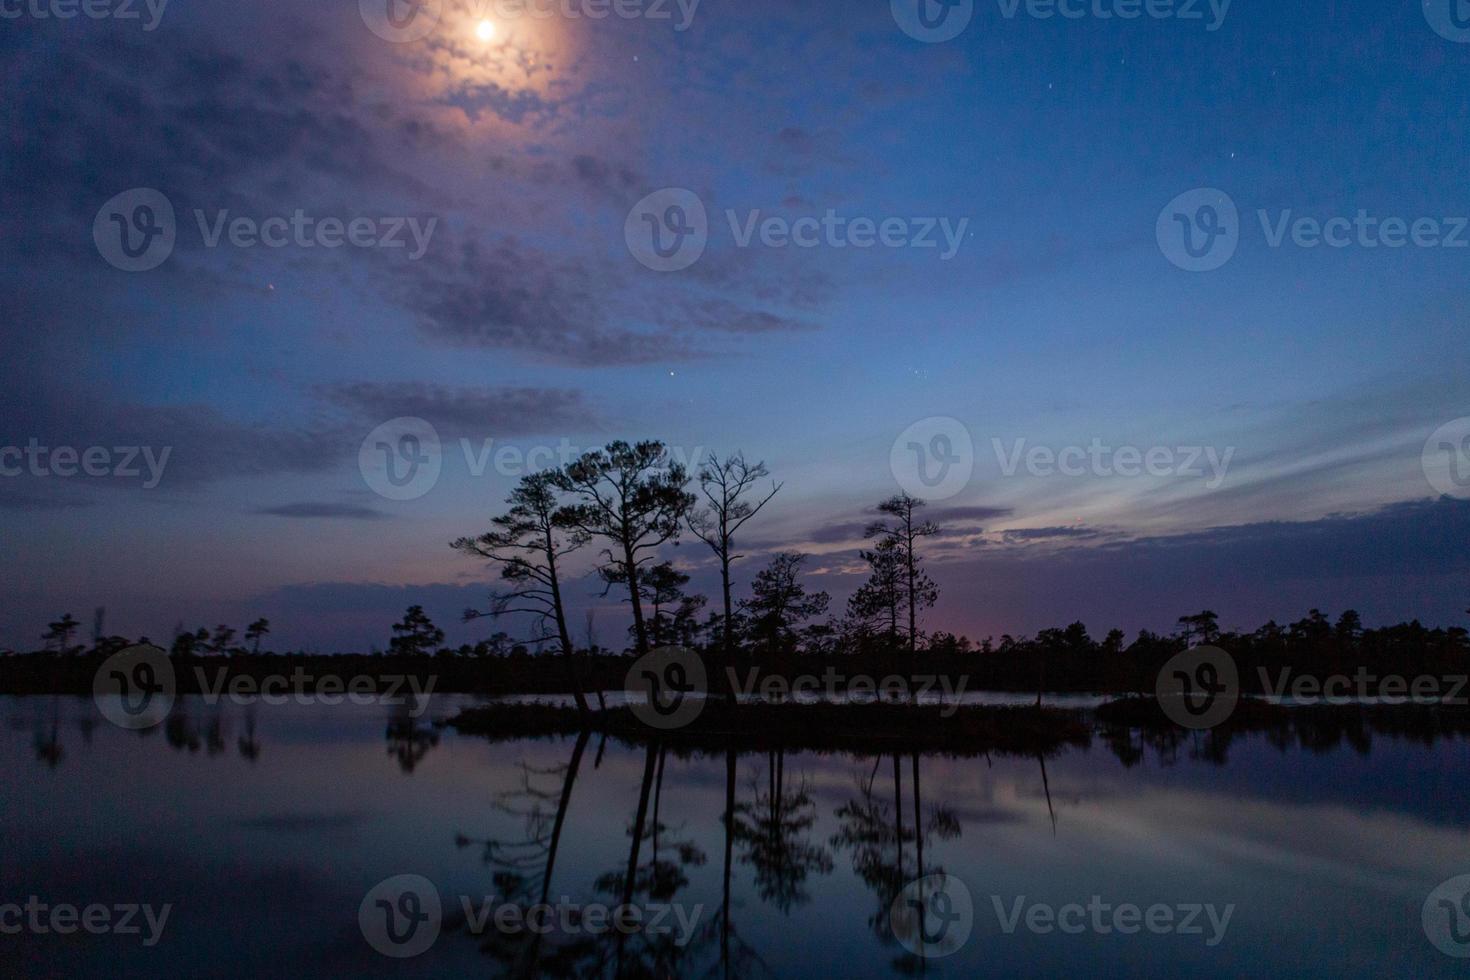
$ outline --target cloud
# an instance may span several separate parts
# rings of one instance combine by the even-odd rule
[[[322,502],[300,502],[256,509],[253,513],[263,515],[302,519],[334,519],[377,520],[384,519],[390,516],[371,508],[346,504]]]
[[[566,389],[520,387],[481,389],[459,388],[412,382],[355,382],[322,386],[319,390],[325,398],[352,411],[360,420],[378,422],[402,416],[423,417],[445,436],[493,436],[502,438],[527,435],[589,431],[598,427],[596,416],[580,391]]]
[[[1049,527],[1014,529],[1003,531],[1003,537],[1008,543],[1044,540],[1067,539],[1075,540],[1097,538],[1103,533],[1097,529],[1080,526],[1061,526],[1059,527]]]
[[[806,536],[805,541],[816,544],[830,544],[852,542],[862,540],[869,523],[868,521],[842,521],[821,525]]]
[[[26,382],[13,387],[0,398],[10,431],[23,436],[13,442],[24,449],[33,441],[44,451],[67,446],[81,454],[93,446],[108,450],[109,475],[67,477],[68,487],[137,488],[143,481],[158,477],[157,486],[167,490],[190,487],[231,478],[323,472],[355,454],[363,434],[354,427],[312,419],[292,426],[236,421],[211,406],[200,404],[155,405],[126,401],[109,392],[52,391]],[[56,478],[23,474],[4,481],[33,488],[45,486],[47,495],[63,493]],[[30,490],[11,489],[12,500],[19,500]],[[77,498],[62,497],[68,507],[77,505]],[[136,471],[135,478],[118,470]]]
[[[1253,628],[1270,619],[1298,618],[1313,606],[1330,611],[1356,607],[1369,622],[1393,622],[1419,615],[1440,626],[1464,621],[1464,583],[1470,572],[1470,501],[1442,498],[1398,503],[1366,511],[1300,521],[1257,522],[1180,534],[1125,538],[1117,534],[1055,540],[1058,547],[1036,548],[1037,540],[1007,536],[1001,544],[935,554],[930,570],[944,591],[935,617],[948,628],[978,634],[1034,630],[1080,619],[1096,625],[1167,629],[1178,615],[1206,607],[1219,611],[1225,624]]]
[[[486,245],[473,234],[455,236],[449,229],[436,236],[430,261],[396,264],[388,290],[393,298],[418,316],[419,329],[435,340],[461,347],[524,350],[544,359],[582,365],[637,364],[687,359],[697,354],[692,345],[669,330],[642,331],[609,324],[606,301],[619,290],[615,278],[598,264],[578,258],[555,256],[510,238]]]

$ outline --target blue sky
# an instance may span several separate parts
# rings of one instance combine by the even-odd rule
[[[865,509],[903,486],[889,460],[897,436],[922,419],[956,419],[973,442],[973,478],[930,510],[949,530],[931,560],[945,594],[928,625],[982,637],[1084,619],[1092,628],[1167,628],[1179,614],[1207,605],[1238,626],[1355,605],[1371,620],[1463,621],[1467,491],[1441,500],[1420,459],[1430,433],[1470,412],[1464,332],[1467,247],[1272,247],[1259,217],[1432,219],[1446,233],[1470,210],[1465,180],[1470,47],[1437,34],[1420,2],[1269,4],[1235,0],[1215,31],[1206,19],[1041,19],[979,1],[963,34],[926,44],[901,31],[887,2],[789,4],[703,0],[686,29],[653,17],[517,16],[515,5],[444,0],[426,38],[394,44],[368,29],[367,3],[210,5],[173,2],[150,31],[123,19],[6,18],[0,209],[6,375],[0,446],[171,447],[158,487],[125,477],[0,476],[6,592],[0,642],[27,647],[55,614],[107,605],[113,630],[164,637],[174,626],[272,616],[280,644],[330,650],[377,644],[410,601],[448,620],[485,593],[485,573],[447,549],[450,538],[482,529],[514,480],[508,472],[471,473],[460,444],[591,448],[611,438],[661,438],[687,452],[740,450],[766,461],[785,488],[751,532],[743,578],[773,549],[810,551],[810,571],[840,600],[852,588]],[[207,246],[195,218],[292,216],[434,221],[426,249]],[[1004,473],[993,444],[1233,449],[1225,478]],[[727,219],[822,217],[965,223],[958,249],[738,246]],[[378,425],[405,415],[430,421],[446,448],[438,483],[413,501],[382,498],[357,466],[359,444]],[[657,273],[636,262],[623,231],[631,208],[664,187],[690,191],[709,213],[707,248],[689,268]],[[1239,209],[1236,253],[1214,272],[1188,272],[1171,263],[1155,233],[1164,206],[1195,188],[1221,189]],[[133,273],[110,266],[91,234],[104,203],[137,187],[158,190],[176,211],[176,245],[157,268]],[[603,642],[621,639],[622,611],[585,581],[578,607],[597,606]],[[669,553],[708,586],[710,566],[692,539]]]

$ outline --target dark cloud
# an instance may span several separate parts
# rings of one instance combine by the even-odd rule
[[[577,181],[588,189],[621,201],[645,181],[627,167],[589,154],[578,154],[571,159],[571,171]]]
[[[23,511],[58,511],[90,506],[93,501],[60,484],[54,479],[44,482],[29,480],[24,476],[0,478],[0,509]]]
[[[27,232],[24,240],[31,255],[39,246],[71,254],[89,248],[91,220],[101,204],[119,192],[136,187],[156,187],[172,200],[182,223],[188,207],[247,207],[256,193],[295,196],[316,176],[355,183],[392,181],[401,188],[418,187],[418,180],[391,167],[374,130],[390,126],[397,140],[423,135],[390,115],[366,124],[351,81],[343,74],[287,56],[249,60],[196,39],[192,44],[153,44],[104,31],[92,41],[25,45],[10,67],[0,121],[9,142],[0,174],[0,210]],[[178,248],[200,247],[193,236],[180,234]]]
[[[362,434],[356,427],[318,420],[290,426],[235,421],[211,406],[200,404],[158,405],[124,401],[111,393],[50,391],[26,386],[30,396],[10,397],[23,389],[13,388],[0,399],[12,445],[25,448],[32,442],[46,451],[67,446],[81,453],[94,446],[107,450],[115,471],[103,476],[78,475],[66,478],[68,488],[136,488],[157,471],[159,489],[177,489],[233,478],[326,471],[356,453]],[[26,472],[3,482],[15,484],[11,499],[61,493],[57,478],[35,476],[26,463]],[[62,495],[63,506],[75,506],[75,498]],[[117,474],[116,470],[136,470],[138,475]]]
[[[323,502],[299,502],[257,509],[254,513],[262,515],[299,519],[329,519],[380,520],[389,516],[369,507],[346,504]]]
[[[1470,551],[1463,546],[1470,537],[1470,502],[1447,498],[1396,503],[1371,512],[1331,515],[1314,521],[1256,523],[1106,544],[1094,556],[1085,551],[1075,552],[1075,560],[1119,560],[1165,564],[1188,564],[1206,560],[1223,576],[1249,575],[1254,581],[1276,581],[1317,577],[1437,574],[1470,570]]]
[[[408,382],[396,383],[359,382],[325,386],[320,389],[325,398],[352,411],[356,418],[373,424],[406,415],[427,420],[444,436],[483,436],[506,437],[588,431],[597,428],[596,417],[581,392],[565,389],[539,388],[509,388],[469,389]]]
[[[1179,615],[1206,607],[1217,610],[1227,625],[1253,628],[1270,618],[1298,618],[1314,606],[1330,611],[1356,607],[1370,622],[1393,622],[1419,615],[1440,626],[1464,622],[1464,584],[1470,572],[1470,501],[1443,498],[1400,503],[1370,511],[1295,522],[1259,522],[1179,534],[1126,539],[1114,534],[1071,541],[1070,546],[1038,548],[1035,541],[1011,540],[998,546],[974,547],[936,556],[930,571],[945,590],[936,616],[973,635],[1034,630],[1080,619],[1096,626],[1167,629]]]
[[[805,541],[816,544],[834,544],[862,540],[869,521],[845,521],[823,525],[814,530],[806,536]]]
[[[441,342],[464,347],[525,350],[548,359],[590,366],[681,360],[696,355],[693,346],[670,331],[642,331],[608,324],[607,300],[618,288],[605,270],[582,260],[555,257],[511,239],[485,245],[474,236],[456,236],[447,231],[436,236],[429,260],[397,265],[390,292],[396,300],[418,315],[422,332]]]

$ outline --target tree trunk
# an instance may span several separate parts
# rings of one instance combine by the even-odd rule
[[[590,734],[585,727],[578,735],[564,779],[549,844],[540,895],[540,903],[546,905],[555,864],[572,790]],[[518,977],[528,977],[538,975],[537,967],[542,939],[540,931],[533,931],[512,969],[511,975]]]
[[[644,831],[654,776],[657,753],[654,743],[650,742],[647,749],[638,807],[632,832],[629,860],[623,885],[622,904],[626,906],[632,903],[641,842]],[[626,934],[620,930],[617,941],[618,975],[622,975],[622,955]]]
[[[635,634],[638,655],[649,653],[648,636],[642,610],[638,579],[638,570],[631,547],[625,543],[624,547],[626,571],[635,626]]]
[[[732,747],[726,752],[725,813],[725,840],[723,880],[722,884],[723,896],[722,900],[723,910],[721,926],[721,961],[724,974],[728,977],[729,967],[730,907],[733,845],[733,826],[735,802],[736,776],[736,753]]]
[[[546,538],[549,577],[552,596],[554,616],[562,649],[562,653],[568,672],[568,676],[579,715],[585,722],[590,714],[590,709],[584,693],[576,657],[576,652],[571,640],[559,584],[559,577],[556,569],[554,545],[549,529]]]
[[[916,859],[917,863],[916,878],[922,879],[924,875],[923,848],[923,839],[924,835],[922,817],[920,778],[920,758],[917,752],[912,755],[912,773],[914,808],[914,823],[916,839]]]
[[[727,548],[726,552],[721,555],[721,564],[724,626],[723,645],[727,660],[732,658],[734,646],[733,631],[733,615],[732,594],[730,576],[730,561]]]

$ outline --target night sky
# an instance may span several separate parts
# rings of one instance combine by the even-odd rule
[[[1144,17],[1035,17],[1006,0],[976,0],[961,34],[932,44],[904,32],[904,0],[642,2],[643,17],[567,17],[563,5],[447,1],[417,13],[426,36],[400,41],[369,1],[212,3],[178,0],[136,19],[35,16],[35,0],[4,0],[0,55],[0,447],[143,448],[168,455],[155,487],[140,452],[135,475],[66,476],[0,455],[0,646],[33,649],[50,618],[108,607],[108,631],[166,641],[174,629],[271,617],[275,648],[380,648],[406,605],[421,602],[457,643],[488,635],[487,624],[451,625],[465,606],[482,604],[491,577],[447,543],[485,528],[514,481],[519,453],[544,460],[619,438],[661,438],[687,457],[738,450],[766,462],[784,489],[747,531],[739,590],[771,551],[805,550],[814,582],[841,602],[862,577],[856,552],[875,503],[904,488],[908,441],[959,453],[972,476],[934,496],[927,512],[946,528],[929,561],[944,594],[924,625],[980,638],[1065,624],[1167,630],[1180,614],[1213,607],[1227,627],[1357,607],[1370,625],[1409,619],[1463,625],[1470,600],[1470,490],[1425,461],[1470,432],[1465,318],[1470,301],[1470,46],[1434,0],[1330,0],[1192,5],[1200,18]],[[442,443],[432,488],[401,500],[359,456],[369,432],[403,416],[427,420]],[[1019,439],[1025,449],[1101,446],[1167,450],[1168,464],[1142,476],[1008,467]],[[654,222],[696,221],[691,198],[707,213],[703,252],[685,267],[662,272],[636,244],[641,202],[658,191]],[[172,249],[153,268],[134,272],[105,243],[114,215],[140,232],[168,218],[137,190],[155,190],[174,212]],[[1192,271],[1166,232],[1181,218],[1202,230],[1217,215],[1236,251],[1211,271]],[[622,644],[623,608],[590,576],[573,584],[575,614],[595,605],[601,643]],[[297,212],[403,243],[331,247],[285,230]],[[1379,231],[1313,247],[1298,218],[1345,227],[1363,211]],[[691,536],[668,553],[711,595],[714,570],[704,545]],[[239,217],[276,224],[278,247],[229,233]],[[805,223],[811,247],[759,230],[768,218]],[[1387,218],[1424,233],[1393,248]]]

